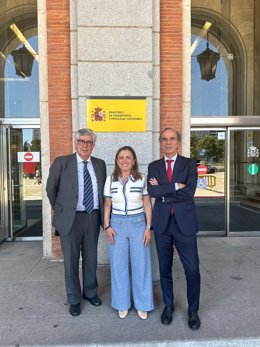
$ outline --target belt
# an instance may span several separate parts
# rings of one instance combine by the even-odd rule
[[[169,198],[165,197],[161,197],[163,198],[158,198],[155,200],[165,203],[173,203],[175,200],[176,199],[172,198],[167,197]]]

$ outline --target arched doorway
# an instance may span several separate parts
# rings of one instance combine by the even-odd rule
[[[42,239],[42,208],[40,140],[39,84],[38,61],[37,3],[38,1],[6,1],[1,4],[0,18],[1,22],[0,39],[0,155],[1,159],[0,170],[0,242],[4,240],[23,240]]]
[[[252,63],[252,57],[248,57],[247,51],[243,41],[239,33],[226,18],[215,13],[210,10],[193,9],[192,13],[191,34],[192,32],[191,53],[192,100],[192,116],[198,117],[209,116],[223,117],[224,116],[236,116],[252,114],[252,105],[247,101],[248,93],[244,91],[252,90],[253,86],[251,81],[247,78],[247,71],[250,71]],[[197,59],[198,55],[205,50],[207,43],[212,51],[218,53],[220,58],[217,64],[215,78],[209,81],[202,80],[199,71],[199,65]],[[206,95],[208,102],[205,102]]]

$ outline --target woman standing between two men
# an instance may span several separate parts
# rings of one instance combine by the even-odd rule
[[[105,204],[104,207],[104,228],[107,234],[109,246],[111,273],[112,307],[118,310],[119,318],[125,318],[131,305],[131,297],[129,259],[130,258],[132,281],[132,289],[134,305],[137,311],[138,316],[142,319],[147,319],[147,312],[154,310],[152,281],[151,254],[150,246],[152,211],[151,199],[147,191],[146,177],[139,172],[138,164],[136,154],[132,147],[128,146],[123,146],[116,152],[114,170],[111,176],[107,177],[104,189]]]

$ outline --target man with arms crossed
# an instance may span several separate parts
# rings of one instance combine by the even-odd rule
[[[198,226],[194,198],[197,181],[197,169],[195,161],[177,154],[182,136],[175,130],[171,128],[167,128],[162,131],[159,139],[164,156],[162,159],[150,163],[148,169],[148,191],[151,197],[155,198],[155,202],[153,210],[152,220],[159,263],[161,285],[165,307],[161,316],[161,322],[166,325],[172,323],[172,314],[174,310],[173,280],[172,276],[173,254],[173,245],[176,248],[185,271],[187,286],[188,312],[188,324],[191,329],[196,330],[200,328],[200,320],[198,315],[200,292],[200,280],[199,261],[197,247],[197,238]]]
[[[46,189],[49,200],[54,212],[54,218],[53,223],[55,228],[59,234],[64,258],[65,281],[68,305],[70,304],[70,314],[75,317],[81,314],[81,289],[79,277],[79,267],[80,251],[82,258],[82,272],[83,284],[82,297],[93,305],[97,306],[101,305],[101,301],[97,294],[98,285],[96,276],[97,264],[97,247],[100,225],[103,225],[103,190],[106,177],[106,166],[104,161],[91,156],[96,140],[96,135],[89,129],[79,129],[75,136],[74,143],[76,153],[59,157],[56,158],[51,166]]]

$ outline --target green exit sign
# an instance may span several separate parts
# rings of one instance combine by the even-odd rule
[[[248,170],[249,174],[254,175],[256,175],[257,174],[259,169],[258,168],[257,164],[251,164],[248,166]]]

